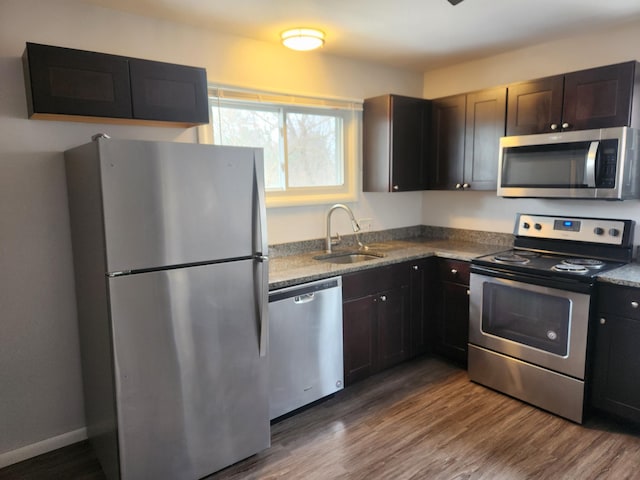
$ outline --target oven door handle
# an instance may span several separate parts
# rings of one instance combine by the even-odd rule
[[[499,270],[472,264],[470,270],[471,274],[478,274],[499,279],[509,280],[514,282],[527,283],[549,288],[587,294],[591,293],[594,283],[592,282],[584,282],[576,280],[558,277],[550,277],[535,275],[519,272],[514,272],[503,270]]]
[[[595,188],[596,186],[596,165],[597,155],[600,141],[592,141],[586,156],[585,168],[584,173],[584,182],[588,187]]]

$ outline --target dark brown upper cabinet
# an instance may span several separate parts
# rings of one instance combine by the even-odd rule
[[[174,122],[201,124],[205,124],[209,122],[206,74],[205,69],[137,59],[129,59],[130,68],[133,115],[137,119],[162,121],[169,119]]]
[[[429,163],[429,189],[440,190],[496,190],[499,140],[505,133],[506,99],[506,88],[499,87],[480,91],[451,96],[433,100],[432,107],[431,132],[429,143],[431,148]]]
[[[640,122],[640,95],[636,94],[640,85],[640,70],[636,61],[589,69],[515,84],[508,87],[507,135],[518,135],[544,133],[567,130],[579,130],[623,126],[638,126]]]
[[[124,57],[28,43],[23,56],[29,114],[33,118],[47,118],[53,115],[61,114],[121,118],[132,118],[131,93],[128,60]]]
[[[427,186],[427,153],[428,124],[430,113],[430,102],[424,99],[393,95],[384,95],[364,100],[363,118],[363,190],[367,192],[391,192],[425,190]]]
[[[185,127],[209,123],[206,77],[206,71],[200,68],[149,61],[120,56],[31,43],[27,43],[23,58],[29,118],[115,123],[137,123]]]

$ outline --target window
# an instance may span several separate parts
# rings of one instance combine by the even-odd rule
[[[274,94],[225,88],[210,88],[210,104],[212,122],[204,133],[204,141],[221,145],[262,147],[264,152],[266,197],[268,206],[282,206],[357,200],[357,166],[359,155],[359,135],[361,120],[362,103],[358,102]]]

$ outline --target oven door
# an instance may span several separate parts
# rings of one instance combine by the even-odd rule
[[[470,316],[469,343],[519,360],[582,380],[585,376],[585,364],[590,303],[590,295],[557,288],[553,288],[517,280],[494,277],[472,272],[470,278]]]

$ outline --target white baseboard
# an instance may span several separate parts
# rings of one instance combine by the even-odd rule
[[[2,468],[56,449],[76,443],[87,439],[87,431],[85,427],[53,437],[7,452],[0,454],[0,468]]]

